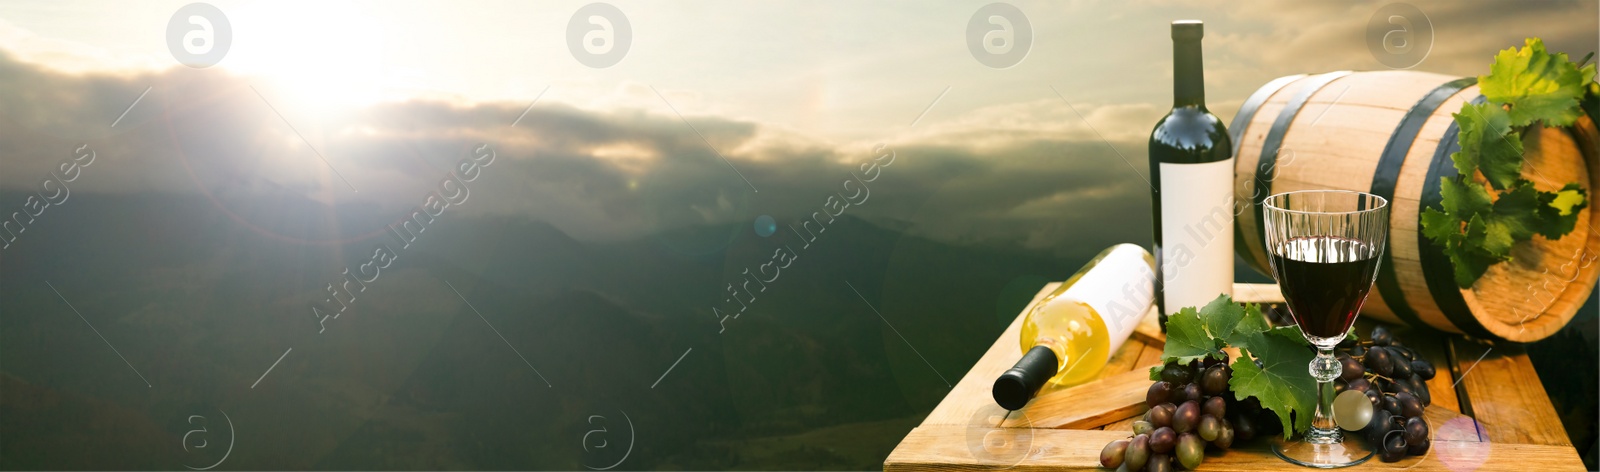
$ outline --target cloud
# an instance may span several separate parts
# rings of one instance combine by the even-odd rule
[[[1096,142],[1103,138],[1117,142],[1134,142],[1146,140],[1152,127],[1168,110],[1151,105],[1063,101],[1059,96],[1036,100],[981,107],[955,118],[932,123],[909,134],[906,139],[928,144],[966,147],[976,149],[1001,149],[1020,141],[1061,140]]]
[[[1377,0],[1357,2],[1290,3],[1261,1],[1234,2],[1227,29],[1210,30],[1205,41],[1221,55],[1228,58],[1225,69],[1208,69],[1208,75],[1226,79],[1259,74],[1261,70],[1282,71],[1277,74],[1312,73],[1342,69],[1365,70],[1385,70],[1368,49],[1365,38],[1368,22],[1380,8],[1395,2]],[[1496,50],[1521,45],[1524,37],[1539,36],[1554,50],[1573,53],[1575,60],[1595,48],[1596,3],[1572,0],[1540,2],[1414,2],[1434,30],[1430,55],[1413,69],[1450,74],[1483,75]]]
[[[220,69],[65,69],[48,64],[49,54],[0,53],[0,189],[30,189],[79,144],[92,144],[101,158],[73,188],[75,192],[112,194],[163,193],[206,196],[248,221],[267,226],[298,218],[263,202],[363,216],[377,227],[407,214],[476,143],[494,144],[502,158],[473,186],[474,198],[461,213],[516,215],[547,221],[580,240],[620,240],[704,225],[744,224],[762,214],[792,221],[813,212],[880,142],[895,148],[900,158],[873,187],[873,200],[851,214],[944,241],[1007,244],[1050,250],[1094,240],[1143,242],[1148,236],[1145,137],[1167,108],[1170,61],[1164,35],[1086,50],[1078,61],[1047,61],[1049,24],[1042,21],[1036,73],[1089,65],[1050,85],[980,88],[968,77],[953,77],[954,87],[914,128],[906,125],[943,87],[913,83],[886,91],[877,102],[850,103],[848,111],[893,104],[893,122],[844,134],[803,128],[807,123],[856,119],[823,114],[797,122],[743,117],[724,92],[626,81],[580,87],[610,89],[608,93],[584,97],[562,79],[530,110],[527,102],[443,95],[333,109],[297,97],[294,89]],[[1226,121],[1248,93],[1274,77],[1301,72],[1380,68],[1364,43],[1365,23],[1380,3],[1296,5],[1247,1],[1225,18],[1209,19],[1207,74],[1211,108]],[[1593,19],[1570,21],[1591,3],[1559,2],[1518,5],[1419,2],[1437,30],[1433,53],[1418,69],[1464,75],[1482,74],[1492,53],[1534,34],[1578,56],[1592,46]],[[1165,17],[1201,12],[1162,2],[1143,2],[1124,9],[1108,26],[1137,24],[1164,31]],[[1075,18],[1097,15],[1104,5],[1063,5]],[[1092,68],[1112,52],[1121,66],[1113,70]],[[36,41],[6,47],[34,50]]]
[[[762,214],[793,222],[816,211],[860,163],[872,158],[878,141],[834,142],[787,128],[752,121],[643,108],[590,109],[546,100],[529,110],[522,103],[419,100],[380,103],[335,113],[317,113],[293,101],[288,91],[219,70],[174,69],[143,73],[65,73],[0,53],[0,102],[7,125],[0,128],[0,189],[30,190],[80,143],[90,144],[100,157],[71,188],[81,194],[168,194],[206,196],[247,223],[267,228],[307,216],[284,214],[289,207],[370,213],[365,219],[383,224],[407,214],[476,143],[490,143],[500,156],[472,186],[472,199],[459,210],[465,213],[511,215],[548,221],[580,240],[620,240],[697,226],[745,223]],[[1029,241],[1029,246],[1050,251],[1074,236],[1066,232],[1040,233],[1064,215],[1089,212],[1100,205],[1143,206],[1142,130],[1161,113],[1148,105],[1077,104],[1081,119],[1057,99],[983,108],[964,117],[882,140],[899,156],[872,187],[872,201],[851,213],[866,220],[897,224],[924,236],[972,244]],[[1115,150],[1089,127],[1091,122],[1118,144]],[[113,129],[110,124],[142,93],[137,103]]]
[[[39,35],[4,19],[0,19],[0,44],[12,54],[27,62],[42,65],[56,71],[71,73],[103,72],[109,70],[154,70],[169,64],[150,57],[114,53],[105,49],[88,45],[78,42]]]

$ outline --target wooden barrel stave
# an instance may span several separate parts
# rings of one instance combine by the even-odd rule
[[[1413,319],[1433,328],[1453,332],[1460,332],[1440,308],[1430,293],[1425,275],[1420,268],[1422,264],[1422,241],[1415,236],[1420,230],[1418,215],[1422,209],[1420,196],[1424,190],[1430,168],[1443,138],[1454,123],[1451,113],[1479,94],[1477,86],[1473,85],[1461,89],[1442,102],[1423,124],[1405,155],[1391,200],[1391,221],[1390,260],[1404,303],[1414,318],[1404,317],[1393,308],[1399,302],[1386,304],[1390,309],[1384,318],[1392,322],[1412,323]],[[1454,77],[1441,76],[1435,87],[1450,82]],[[1421,97],[1425,92],[1418,93],[1415,97]]]
[[[1237,196],[1241,211],[1236,223],[1237,250],[1244,259],[1259,270],[1268,272],[1256,203],[1267,194],[1306,189],[1374,190],[1379,157],[1393,145],[1389,142],[1416,107],[1410,145],[1392,150],[1398,168],[1386,170],[1392,180],[1388,289],[1371,296],[1363,312],[1387,321],[1434,327],[1441,330],[1520,341],[1541,339],[1566,324],[1600,277],[1600,264],[1593,261],[1600,252],[1600,231],[1591,230],[1589,215],[1580,215],[1580,228],[1556,242],[1539,237],[1518,246],[1514,262],[1495,265],[1475,287],[1466,291],[1453,287],[1447,262],[1442,273],[1429,274],[1422,269],[1430,258],[1437,265],[1440,254],[1418,235],[1418,216],[1430,180],[1455,173],[1447,158],[1455,146],[1451,113],[1478,96],[1477,86],[1450,76],[1409,71],[1384,71],[1332,76],[1314,75],[1278,79],[1253,95],[1234,122]],[[1594,155],[1600,138],[1588,119],[1574,136],[1553,129],[1528,132],[1530,169],[1547,169],[1547,176],[1526,172],[1540,189],[1558,188],[1570,181],[1588,182],[1589,188],[1600,188]],[[1279,151],[1263,158],[1262,151],[1286,107],[1296,111],[1278,137]],[[1257,192],[1255,182],[1264,176],[1268,187]],[[1272,171],[1263,176],[1256,175],[1265,165]]]
[[[1243,241],[1242,247],[1248,251],[1243,258],[1258,271],[1271,273],[1260,235],[1261,230],[1254,215],[1258,212],[1254,201],[1272,193],[1270,187],[1258,188],[1256,181],[1258,169],[1262,167],[1260,151],[1267,136],[1271,121],[1281,113],[1289,99],[1306,86],[1310,76],[1305,76],[1287,83],[1270,95],[1267,99],[1254,113],[1247,116],[1240,114],[1235,121],[1243,120],[1243,126],[1235,125],[1233,140],[1235,144],[1236,180],[1236,201],[1242,211],[1236,218],[1236,241]],[[1261,120],[1265,120],[1266,124],[1256,124]]]

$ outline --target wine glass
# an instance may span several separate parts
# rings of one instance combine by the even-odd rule
[[[1332,356],[1332,349],[1343,339],[1356,318],[1375,279],[1389,227],[1389,210],[1387,199],[1367,193],[1337,190],[1314,190],[1283,193],[1270,196],[1264,202],[1265,242],[1274,277],[1280,285],[1289,311],[1304,336],[1318,350],[1309,371],[1317,381],[1318,402],[1311,428],[1299,441],[1277,441],[1272,448],[1278,456],[1292,463],[1310,467],[1333,468],[1359,464],[1373,456],[1373,451],[1359,440],[1344,441],[1344,435],[1332,420],[1333,380],[1341,374],[1342,364]]]

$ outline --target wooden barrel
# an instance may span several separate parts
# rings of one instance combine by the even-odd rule
[[[1458,129],[1452,117],[1466,101],[1482,100],[1474,79],[1411,71],[1342,72],[1284,77],[1268,83],[1248,98],[1230,125],[1236,155],[1236,252],[1257,270],[1270,274],[1263,243],[1261,202],[1267,195],[1306,189],[1339,189],[1368,192],[1385,197],[1391,202],[1391,229],[1377,282],[1362,312],[1385,320],[1491,339],[1530,342],[1552,335],[1571,319],[1594,288],[1600,272],[1600,221],[1594,220],[1594,203],[1581,213],[1574,231],[1554,242],[1539,235],[1514,247],[1511,261],[1495,264],[1469,289],[1460,289],[1454,282],[1451,263],[1442,251],[1419,233],[1420,208],[1440,208],[1440,179],[1458,175],[1449,156],[1458,149]],[[1523,137],[1527,160],[1522,174],[1547,192],[1574,181],[1590,189],[1600,188],[1600,136],[1591,117],[1583,117],[1573,129],[1531,128]]]

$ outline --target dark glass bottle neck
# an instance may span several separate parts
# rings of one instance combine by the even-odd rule
[[[1174,108],[1193,106],[1203,107],[1205,101],[1201,43],[1200,39],[1175,39],[1173,47],[1174,73]]]

